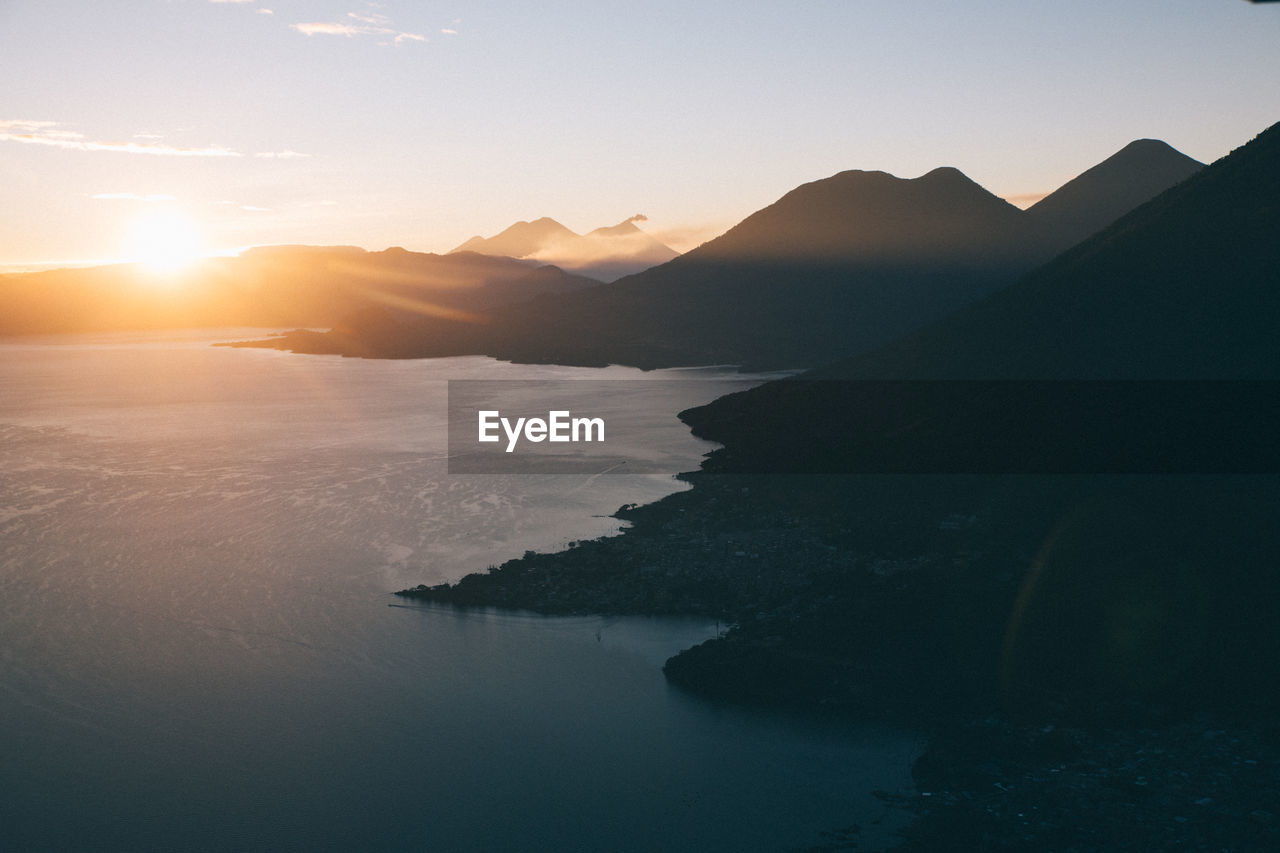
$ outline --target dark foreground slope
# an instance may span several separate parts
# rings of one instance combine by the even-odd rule
[[[1280,734],[1274,725],[1280,674],[1280,484],[1275,476],[1232,475],[751,474],[754,422],[787,423],[770,436],[778,448],[835,440],[851,413],[829,405],[813,381],[769,384],[684,414],[697,431],[727,443],[685,493],[621,514],[636,524],[619,537],[581,544],[562,555],[532,555],[456,585],[407,593],[441,601],[531,607],[552,612],[691,612],[717,615],[734,625],[725,635],[682,653],[665,666],[671,682],[714,701],[757,702],[929,722],[937,733],[915,771],[922,796],[906,804],[921,815],[908,842],[915,849],[1273,849],[1280,841]],[[1015,286],[907,340],[817,373],[833,379],[928,377],[1275,377],[1276,246],[1269,238],[1280,215],[1280,129],[1273,129]]]
[[[931,567],[901,575],[893,590],[848,603],[847,614],[892,612],[895,650],[934,635],[928,654],[897,672],[908,683],[924,676],[934,686],[933,699],[955,710],[962,698],[979,699],[938,735],[915,769],[921,790],[910,847],[930,851],[942,844],[969,849],[1272,849],[1280,840],[1280,822],[1272,804],[1280,791],[1280,733],[1273,724],[1280,702],[1280,627],[1270,616],[1280,604],[1280,477],[1263,465],[1256,474],[1011,476],[900,477],[880,494],[880,508],[932,508],[936,526],[963,529],[962,543],[937,552],[938,533],[921,523],[912,537],[934,556]],[[878,352],[817,371],[807,382],[774,383],[685,414],[697,432],[728,444],[711,466],[736,471],[771,452],[760,425],[788,411],[793,440],[835,442],[858,433],[863,414],[838,405],[846,390],[876,379],[1079,378],[1157,379],[1175,391],[1166,414],[1174,422],[1205,402],[1204,389],[1239,385],[1184,380],[1280,379],[1275,327],[1280,318],[1280,245],[1271,237],[1280,222],[1280,126],[1273,129],[1005,291]],[[760,631],[753,624],[669,661],[668,676],[693,690],[717,696],[812,660],[812,649],[837,646],[858,630],[833,617],[824,625],[807,620]],[[975,404],[962,398],[934,411],[874,424],[886,436],[909,435],[923,419],[942,425],[962,421]],[[1280,425],[1280,396],[1272,383],[1249,416]],[[855,510],[847,521],[853,529],[877,525],[872,514]],[[993,432],[970,440],[997,446],[1020,436]],[[807,681],[832,683],[840,668],[826,665]],[[866,492],[866,478],[847,477],[848,488]],[[931,451],[928,431],[917,434],[922,454]],[[853,651],[846,665],[885,643]],[[826,444],[834,468],[841,450]],[[1228,423],[1217,442],[1232,444]]]
[[[927,457],[955,434],[979,449],[969,473],[1002,489],[1016,482],[1068,482],[1061,513],[1097,516],[1074,489],[1098,487],[1097,504],[1129,520],[1116,526],[1104,514],[1087,523],[1116,528],[1101,539],[1113,550],[1099,567],[1096,554],[1061,571],[1100,572],[1113,581],[1126,572],[1135,590],[1177,585],[1160,607],[1192,607],[1202,660],[1166,689],[1226,695],[1218,682],[1250,648],[1280,652],[1280,629],[1249,620],[1248,588],[1280,605],[1278,514],[1274,460],[1263,458],[1280,423],[1280,339],[1280,242],[1271,238],[1280,220],[1280,130],[1279,125],[1016,284],[932,326],[866,356],[726,397],[682,415],[698,435],[725,444],[704,467],[724,472],[784,471],[798,458],[806,471],[847,471],[850,460],[875,460],[877,446],[906,460]],[[1073,470],[1074,477],[989,477],[1001,454],[1042,439],[1033,430],[1049,429],[1049,451],[1071,437],[1051,431],[1063,422],[1073,426],[1086,408],[1090,424],[1114,427],[1098,449],[1165,440],[1167,452],[1130,471],[1109,456],[1088,457],[1095,467],[1028,466],[1028,475]],[[1228,411],[1254,422],[1256,445],[1236,449],[1231,421],[1221,421],[1222,434],[1161,433],[1161,423],[1193,424],[1223,388],[1255,405]],[[921,410],[917,397],[895,398],[869,412],[859,391],[885,379],[913,381],[905,386],[959,391],[925,395],[934,408]],[[1185,458],[1202,458],[1199,447],[1178,446],[1178,439],[1245,451],[1230,462],[1194,468],[1202,477],[1175,476]],[[1164,401],[1135,431],[1115,408],[1132,399]],[[1083,604],[1062,592],[1052,616],[1078,628]],[[1061,389],[1125,389],[1128,397],[1087,395],[1076,411]],[[1038,393],[1062,404],[1039,422],[1026,410]],[[978,399],[970,382],[918,382],[976,378],[1057,381],[980,383]],[[1172,631],[1191,627],[1168,611],[1159,616]],[[1254,690],[1245,678],[1231,689],[1237,699]],[[1099,580],[1079,577],[1086,599]],[[1120,379],[1122,383],[1061,382],[1080,379]],[[1232,479],[1209,476],[1227,470],[1243,475]],[[1249,495],[1244,509],[1230,494]],[[1243,516],[1253,520],[1242,530],[1234,520]],[[1084,632],[1063,647],[1080,646]],[[1128,476],[1089,477],[1090,471]],[[1133,550],[1120,549],[1127,535]],[[1171,658],[1192,661],[1178,650]],[[965,453],[961,442],[948,452]],[[1262,380],[1249,383],[1202,380]]]

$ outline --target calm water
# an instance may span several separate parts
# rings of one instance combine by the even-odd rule
[[[860,823],[866,842],[885,840],[903,818],[869,795],[873,789],[907,790],[914,737],[878,729],[842,730],[779,716],[713,707],[668,688],[659,669],[666,656],[715,633],[700,621],[546,617],[401,606],[390,590],[451,579],[522,553],[617,531],[608,514],[624,503],[650,501],[682,486],[666,476],[448,476],[445,463],[446,378],[629,378],[639,371],[517,367],[478,357],[424,361],[363,361],[211,347],[224,333],[82,336],[0,341],[0,849],[203,850],[769,850],[818,843],[820,831]],[[673,413],[729,388],[730,375],[708,370],[645,375],[699,379],[653,419],[673,471],[692,469],[709,446],[690,437]]]

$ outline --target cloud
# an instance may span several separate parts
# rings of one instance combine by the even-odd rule
[[[236,4],[240,4],[253,2],[256,0],[209,0],[209,2],[217,4],[223,3]]]
[[[148,133],[133,134],[133,139],[147,141],[108,142],[89,140],[81,133],[60,129],[60,123],[51,121],[15,120],[0,120],[0,140],[80,151],[111,151],[124,153],[158,155],[162,156],[236,158],[245,156],[240,152],[220,146],[192,147],[180,147],[160,143],[161,136]],[[311,155],[292,150],[257,152],[256,158],[283,159],[305,158]]]
[[[119,193],[102,193],[94,194],[91,198],[99,200],[122,200],[148,202],[156,202],[175,201],[176,197],[165,194],[152,194],[144,195],[128,192],[123,192]]]
[[[210,146],[194,148],[180,147],[153,143],[127,142],[109,142],[89,140],[77,132],[59,129],[59,122],[19,120],[0,121],[0,141],[5,141],[83,151],[105,151],[162,156],[197,157],[241,157],[242,153],[219,146]]]
[[[255,10],[257,14],[270,15],[275,15],[274,10],[267,8],[262,8],[260,7]]]
[[[440,32],[447,35],[457,35],[458,31],[454,29],[448,28],[443,28]]]
[[[648,221],[648,217],[643,214],[637,214],[624,221],[627,223],[645,222]]]
[[[348,17],[366,24],[382,27],[391,21],[386,16],[376,12],[370,12],[363,14],[355,12],[348,12]]]
[[[241,205],[241,209],[245,211],[254,212],[268,212],[272,209],[263,207],[248,205]]]
[[[296,23],[291,25],[292,28],[308,36],[319,35],[335,35],[349,37],[378,31],[366,26],[360,26],[343,23],[312,22],[314,23]]]
[[[650,232],[654,238],[678,252],[684,253],[724,233],[728,226],[708,223],[695,225],[680,225]]]
[[[361,12],[347,12],[348,21],[324,22],[305,22],[290,24],[291,28],[309,37],[316,35],[329,35],[349,38],[366,35],[391,37],[391,41],[380,41],[379,44],[386,45],[390,44],[399,45],[409,41],[424,42],[428,40],[424,34],[401,31],[391,26],[391,21],[386,15],[372,10],[379,6],[371,3],[369,10]]]

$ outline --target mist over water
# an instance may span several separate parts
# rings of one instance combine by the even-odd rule
[[[664,658],[715,633],[700,620],[571,618],[398,606],[390,591],[453,579],[524,552],[618,531],[608,514],[624,503],[651,501],[683,486],[664,476],[447,475],[446,379],[692,378],[664,411],[646,411],[673,472],[692,469],[711,446],[691,437],[674,413],[741,385],[737,373],[513,366],[482,358],[373,362],[208,346],[238,336],[225,330],[167,334],[74,336],[0,340],[0,791],[0,845],[12,849],[364,849],[745,850],[815,843],[820,831],[860,823],[867,839],[902,822],[869,795],[872,789],[905,789],[914,738],[878,730],[842,730],[770,715],[711,707],[668,688],[659,669]]]

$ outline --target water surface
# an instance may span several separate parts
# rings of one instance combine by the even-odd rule
[[[13,849],[192,850],[329,849],[753,850],[817,843],[820,831],[858,823],[869,840],[902,822],[869,792],[907,789],[914,737],[878,729],[837,728],[780,716],[713,707],[668,688],[659,670],[664,658],[715,633],[699,620],[548,618],[519,613],[394,606],[393,589],[456,578],[519,554],[618,531],[609,514],[623,503],[651,501],[682,486],[667,476],[449,476],[446,471],[445,381],[462,378],[630,378],[638,370],[515,366],[481,358],[371,362],[208,346],[232,331],[173,334],[67,336],[0,341],[0,807],[0,848]],[[713,398],[740,377],[719,370],[642,374],[697,379],[652,418],[673,471],[693,469],[709,445],[692,438],[673,413]]]

